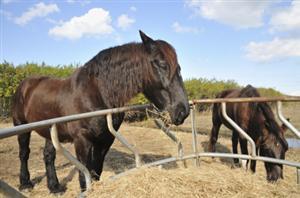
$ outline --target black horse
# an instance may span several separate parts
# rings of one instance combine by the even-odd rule
[[[20,84],[14,96],[12,113],[14,126],[37,121],[68,115],[122,106],[138,93],[142,93],[161,110],[168,110],[172,121],[176,125],[182,124],[189,113],[189,104],[181,75],[176,53],[173,47],[163,40],[153,40],[140,31],[142,43],[131,43],[107,49],[100,52],[83,66],[79,68],[67,79],[58,79],[47,77],[32,77],[25,80]],[[57,125],[60,142],[74,142],[77,158],[88,168],[94,180],[99,180],[102,171],[104,158],[115,139],[107,128],[106,117],[100,117],[71,122]],[[56,153],[50,139],[49,128],[38,129],[37,133],[46,139],[44,151],[44,159],[46,170],[48,188],[52,193],[64,191],[58,181],[54,164]],[[30,180],[28,167],[30,132],[18,136],[19,148],[19,156],[21,161],[20,178],[20,189],[32,188],[33,184]],[[113,124],[115,129],[119,129],[125,113],[113,114]],[[85,191],[86,185],[84,175],[80,173],[79,178],[81,189]]]
[[[260,150],[260,155],[280,159],[285,159],[285,153],[288,149],[288,144],[284,136],[284,132],[287,128],[283,125],[280,127],[276,121],[273,113],[269,105],[264,102],[260,103],[254,102],[249,103],[227,103],[226,107],[226,111],[230,118],[236,122],[254,141],[256,145],[256,154]],[[248,154],[247,145],[247,140],[240,136],[236,130],[223,118],[221,111],[221,104],[214,104],[213,109],[213,125],[210,136],[209,143],[209,152],[215,152],[215,145],[217,141],[220,127],[223,124],[233,132],[232,137],[232,150],[235,155],[237,152],[237,146],[239,140],[242,154]],[[226,90],[218,94],[217,98],[261,97],[256,88],[249,85],[242,89],[236,89]],[[282,167],[283,165],[265,162],[265,166],[267,174],[267,180],[271,181],[275,181],[279,178],[283,178]],[[255,172],[257,162],[252,160],[250,167],[253,172]],[[238,159],[234,159],[234,163],[238,163]]]

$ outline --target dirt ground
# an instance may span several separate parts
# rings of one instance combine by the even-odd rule
[[[275,184],[268,183],[265,179],[265,170],[262,162],[258,162],[257,173],[253,174],[240,168],[236,169],[232,169],[232,159],[221,159],[201,158],[201,164],[200,168],[195,168],[193,159],[188,161],[188,168],[183,168],[181,163],[172,163],[165,165],[161,168],[154,168],[138,171],[113,181],[109,179],[111,176],[134,167],[135,163],[133,154],[131,153],[116,140],[106,157],[104,169],[100,182],[93,183],[93,190],[89,193],[89,197],[221,197],[298,197],[300,194],[300,186],[296,184],[296,168],[284,167],[284,179]],[[177,155],[177,149],[175,144],[165,135],[159,129],[147,128],[123,124],[120,131],[127,139],[130,143],[136,146],[141,154],[143,162],[149,162]],[[46,184],[45,171],[42,154],[43,152],[44,140],[36,134],[32,132],[29,166],[31,177],[35,185],[33,190],[23,193],[29,197],[55,197],[49,193]],[[17,141],[16,137],[9,138],[0,140],[0,179],[17,188],[19,183],[19,165]],[[65,197],[76,197],[79,193],[79,189],[78,174],[74,167],[58,153],[56,161],[57,174],[62,185],[66,186],[67,190],[62,196]],[[192,152],[191,138],[191,133],[180,132],[179,129],[174,131],[183,144],[185,155]],[[220,137],[217,146],[217,152],[231,152],[231,142],[229,137]],[[286,155],[286,159],[300,162],[300,149],[289,149]],[[200,151],[206,151],[208,136],[199,134],[198,139],[198,147]],[[63,145],[69,150],[74,153],[72,143]],[[10,124],[1,124],[0,129],[11,126]],[[207,121],[209,118],[203,118],[207,120],[198,120],[199,124]],[[209,131],[210,126],[206,126],[206,131]],[[187,119],[185,125],[189,124]]]

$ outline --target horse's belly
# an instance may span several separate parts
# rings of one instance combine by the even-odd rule
[[[60,125],[58,125],[57,128],[58,137],[60,142],[73,142],[73,139],[65,129],[65,127],[63,127]],[[39,129],[35,130],[39,135],[43,137],[51,140],[50,128],[41,128],[43,129]]]

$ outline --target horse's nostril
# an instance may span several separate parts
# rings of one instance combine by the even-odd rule
[[[184,117],[184,112],[182,111],[181,110],[180,115],[181,118]]]

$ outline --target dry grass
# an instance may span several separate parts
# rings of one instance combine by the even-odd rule
[[[156,168],[142,169],[127,176],[114,181],[107,181],[94,183],[93,190],[88,193],[89,197],[110,197],[176,197],[180,198],[185,197],[298,197],[300,192],[298,187],[295,185],[292,186],[284,180],[274,184],[267,183],[262,175],[258,175],[250,174],[240,169],[234,170],[223,164],[211,163],[213,164],[203,163],[200,168],[191,167],[187,169],[182,168],[167,170]]]
[[[263,163],[258,161],[257,173],[253,174],[242,169],[231,169],[232,159],[221,159],[201,158],[201,168],[195,168],[192,160],[188,160],[188,169],[181,168],[181,163],[173,163],[163,166],[163,169],[156,168],[142,169],[113,181],[109,180],[109,177],[134,167],[134,156],[123,146],[116,140],[106,158],[104,169],[100,182],[93,183],[93,190],[89,193],[89,197],[299,197],[300,191],[300,187],[296,183],[296,173],[295,168],[287,167],[284,168],[284,179],[275,184],[271,184],[267,182]],[[173,142],[159,130],[151,128],[144,128],[124,124],[121,128],[120,132],[127,138],[129,142],[138,148],[142,156],[143,162],[149,162],[173,156],[177,154],[177,150]],[[44,139],[33,133],[31,140],[31,153],[29,163],[31,177],[36,185],[32,191],[23,193],[29,197],[55,197],[49,193],[46,184],[45,170],[43,162],[42,152],[44,144]],[[5,181],[16,188],[18,187],[19,163],[17,141],[17,137],[11,137],[6,139],[0,140],[0,179]],[[67,187],[67,191],[62,195],[65,197],[78,197],[79,189],[78,174],[74,167],[65,160],[59,153],[56,160],[57,174],[61,183]],[[203,114],[197,117],[197,123],[198,129],[202,135],[198,135],[198,148],[202,151],[206,151],[208,138],[207,134],[211,127],[210,114]],[[222,134],[217,145],[217,151],[231,153],[231,148],[230,133],[227,129],[223,128],[221,132]],[[175,128],[176,136],[183,142],[185,154],[192,153],[191,137],[191,133],[182,133],[180,128]],[[291,107],[287,112],[286,108],[284,114],[292,118],[292,123],[300,129],[300,116],[299,108],[295,108]],[[289,160],[300,162],[300,149],[290,149],[285,157]],[[67,144],[64,146],[74,154],[73,145]],[[190,121],[188,118],[183,126],[187,130]],[[1,124],[0,128],[11,126],[10,124]]]

